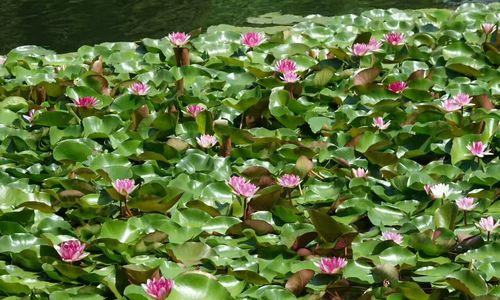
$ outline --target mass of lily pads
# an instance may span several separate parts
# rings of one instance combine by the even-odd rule
[[[255,27],[220,25],[189,33],[173,32],[164,38],[83,46],[73,53],[61,54],[35,46],[18,47],[0,58],[0,297],[4,299],[128,299],[132,300],[247,299],[498,299],[500,295],[500,206],[499,115],[500,75],[499,4],[465,4],[454,10],[371,10],[359,15],[298,17],[270,14],[248,20]]]

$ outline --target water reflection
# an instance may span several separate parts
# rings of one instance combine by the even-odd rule
[[[455,6],[466,1],[462,0],[421,0],[417,1],[397,0],[280,0],[170,0],[57,0],[42,1],[37,0],[3,0],[0,9],[0,19],[3,23],[0,27],[0,54],[16,46],[28,44],[34,44],[62,52],[75,50],[83,44],[92,44],[108,41],[131,41],[146,37],[158,38],[164,36],[169,32],[176,30],[189,31],[195,28],[224,23],[239,25],[244,25],[247,17],[277,11],[288,14],[306,15],[311,14],[336,15],[350,13],[356,13],[373,8],[387,8],[391,7],[406,8],[443,7]],[[492,2],[495,0],[484,0],[480,2]]]

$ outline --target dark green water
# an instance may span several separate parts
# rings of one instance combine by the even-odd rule
[[[0,0],[0,53],[4,53],[17,46],[31,44],[38,45],[61,52],[75,51],[80,45],[112,41],[133,41],[146,37],[157,38],[162,37],[172,31],[189,31],[195,28],[224,23],[236,25],[245,25],[246,18],[270,12],[278,12],[297,15],[320,14],[327,16],[361,12],[373,8],[394,8],[409,9],[435,7],[454,7],[469,0],[127,0]],[[484,4],[495,0],[482,0]]]

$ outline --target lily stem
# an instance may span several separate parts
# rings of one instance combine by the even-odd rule
[[[246,220],[247,216],[247,211],[246,198],[244,197],[242,197],[242,201],[243,213],[243,220]]]

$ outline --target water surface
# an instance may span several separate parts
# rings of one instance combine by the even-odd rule
[[[0,21],[0,53],[4,53],[13,48],[22,45],[33,44],[61,52],[73,51],[85,44],[91,45],[102,42],[121,41],[134,41],[145,37],[160,38],[172,31],[188,31],[200,27],[205,28],[209,26],[223,23],[237,25],[245,25],[246,17],[253,17],[272,12],[300,15],[319,14],[327,16],[356,13],[375,8],[394,8],[408,9],[438,7],[453,7],[465,2],[472,2],[467,0],[264,0],[0,0]],[[482,0],[484,4],[495,0]]]

